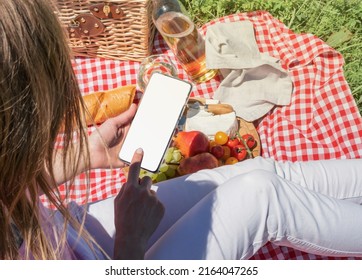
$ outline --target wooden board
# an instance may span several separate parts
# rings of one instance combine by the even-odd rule
[[[241,118],[237,117],[238,124],[239,128],[239,132],[241,136],[247,134],[251,134],[255,139],[257,143],[256,147],[252,150],[252,153],[254,157],[262,155],[261,154],[261,149],[260,138],[258,133],[253,123],[252,122],[248,122],[244,120]],[[211,113],[218,114],[229,113],[231,107],[231,111],[233,111],[232,106],[228,104],[221,103],[217,104],[210,105],[215,107],[207,108],[215,110],[212,112],[211,110]],[[201,104],[201,105],[205,105],[206,103],[206,99],[202,97],[191,97],[188,103],[191,104],[197,102]],[[186,115],[187,110],[185,110],[184,114]],[[226,107],[226,105],[228,106],[230,107]]]

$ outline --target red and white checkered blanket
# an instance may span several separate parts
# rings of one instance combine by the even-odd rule
[[[248,20],[254,24],[256,39],[261,52],[280,59],[283,67],[289,72],[294,84],[294,88],[291,105],[282,107],[276,107],[255,125],[260,136],[262,149],[262,156],[269,157],[279,160],[301,161],[338,158],[358,158],[362,156],[362,119],[348,85],[343,74],[343,65],[344,61],[342,55],[318,38],[310,34],[295,34],[282,23],[266,12],[256,12],[231,15],[212,21],[201,28],[201,32],[205,34],[208,26],[220,22],[224,22]],[[136,77],[139,66],[139,62],[83,58],[75,58],[74,67],[82,93],[85,94],[131,84],[136,84]],[[92,170],[90,174],[91,178],[89,201],[95,201],[116,195],[126,179],[120,170]],[[305,253],[288,248],[276,246],[268,242],[252,259],[333,259]],[[195,86],[192,95],[212,98],[220,82],[220,76],[210,81]],[[176,61],[174,56],[160,36],[156,35],[153,53],[164,53],[170,56],[178,67],[179,77],[188,81],[187,75]],[[71,199],[83,204],[86,196],[86,185],[85,175],[81,173],[76,179]],[[64,194],[64,189],[61,185],[60,189]],[[137,92],[138,99],[141,93]],[[60,139],[58,145],[62,145]]]

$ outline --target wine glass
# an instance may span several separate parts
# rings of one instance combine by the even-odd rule
[[[155,54],[144,58],[140,65],[139,71],[137,77],[137,84],[140,90],[144,91],[148,83],[150,78],[153,73],[160,73],[175,77],[177,77],[177,69],[171,60],[169,56],[161,54]]]

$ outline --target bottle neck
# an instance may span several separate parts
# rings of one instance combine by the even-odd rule
[[[156,20],[163,14],[171,11],[176,12],[184,13],[185,12],[180,4],[177,0],[152,0],[153,10],[152,15],[153,13],[153,19]]]

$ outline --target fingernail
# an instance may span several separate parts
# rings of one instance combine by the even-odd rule
[[[142,148],[138,148],[136,151],[137,154],[143,154],[143,149]]]

